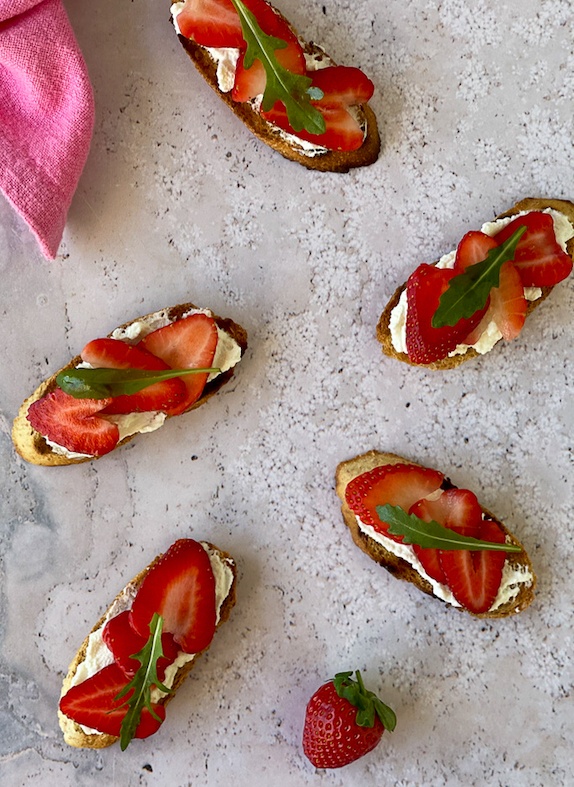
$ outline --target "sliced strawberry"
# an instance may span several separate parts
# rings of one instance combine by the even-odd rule
[[[131,657],[142,650],[149,638],[149,628],[146,636],[139,635],[131,625],[129,610],[125,610],[107,622],[102,633],[103,641],[112,653],[116,663],[122,670],[127,678],[131,679],[140,667],[140,662]],[[164,656],[157,661],[157,673],[159,680],[163,680],[166,667],[176,659],[179,650],[171,634],[163,632],[162,637],[162,647]]]
[[[507,261],[501,267],[500,274],[499,287],[492,288],[490,295],[490,308],[492,317],[505,340],[511,340],[517,337],[523,326],[526,318],[527,304],[524,294],[524,288],[517,268],[511,261]]]
[[[440,562],[449,586],[455,598],[463,607],[472,612],[478,614],[488,611],[496,598],[501,583],[503,567],[506,559],[505,552],[492,551],[440,550]],[[482,520],[477,537],[483,540],[504,544],[505,535],[497,523],[489,520]]]
[[[109,338],[101,338],[89,342],[81,353],[81,358],[95,368],[124,369],[165,370],[170,368],[166,363],[140,346],[131,346],[120,340]],[[180,377],[152,384],[137,393],[114,397],[110,404],[103,409],[106,414],[112,414],[151,411],[167,411],[181,403],[186,396],[186,385]]]
[[[197,653],[203,650],[210,644],[216,627],[215,582],[208,554],[199,542],[189,539],[181,539],[173,544],[169,549],[152,567],[144,579],[133,603],[130,614],[131,625],[142,636],[149,636],[149,624],[155,611],[163,617],[163,631],[171,633],[181,649],[188,653]]]
[[[433,520],[446,527],[465,535],[476,537],[482,523],[482,512],[476,496],[470,491],[465,489],[451,488],[444,491],[438,498],[429,500],[428,498],[420,500],[412,506],[409,512],[428,522]],[[447,584],[447,579],[440,563],[440,550],[432,548],[425,548],[413,544],[413,549],[429,576],[441,583]]]
[[[289,123],[284,105],[277,101],[270,111],[260,113],[264,118],[288,133],[294,135],[299,138],[331,150],[340,150],[349,151],[359,149],[363,143],[364,137],[363,131],[355,119],[343,105],[334,107],[328,106],[323,108],[317,102],[313,102],[321,112],[324,118],[326,126],[326,131],[320,135],[310,133],[305,130],[295,131]]]
[[[70,688],[60,701],[60,710],[68,717],[80,724],[106,734],[119,737],[122,723],[128,709],[123,703],[129,698],[133,690],[120,700],[114,699],[128,683],[125,675],[117,664],[113,663],[79,684]],[[165,718],[165,709],[163,705],[152,704],[154,711],[162,721],[157,721],[145,707],[142,711],[141,718],[135,733],[136,738],[145,738],[155,733]]]
[[[260,60],[255,59],[251,67],[247,70],[244,65],[244,53],[242,52],[237,62],[234,85],[232,91],[233,101],[244,102],[264,93],[266,82],[266,72]],[[287,43],[287,47],[279,49],[275,52],[278,62],[292,73],[297,74],[305,74],[306,67],[303,50],[298,40],[286,23],[284,32],[276,35]]]
[[[182,35],[203,46],[218,48],[227,47],[243,50],[246,48],[239,17],[230,0],[186,0],[185,6],[176,18],[179,29]],[[282,38],[286,29],[291,30],[287,24],[275,10],[264,0],[243,0],[244,4],[254,15],[261,29],[267,34]]]
[[[374,84],[360,69],[350,66],[341,66],[337,65],[319,69],[309,73],[313,80],[313,86],[323,90],[324,96],[317,104],[321,107],[341,105],[350,106],[366,103],[372,96],[374,91]]]
[[[99,338],[89,342],[81,352],[81,359],[95,368],[124,369],[130,368],[156,370],[164,370],[169,368],[167,364],[140,346],[130,345],[123,341],[111,338]]]
[[[494,236],[499,245],[509,238],[518,228],[523,226],[527,227],[526,233],[520,238],[513,260],[519,272],[523,286],[533,286],[537,287],[552,286],[566,278],[572,270],[573,262],[569,255],[563,251],[556,240],[553,220],[550,214],[535,211],[516,218]]]
[[[470,231],[461,240],[457,248],[454,268],[458,271],[462,271],[470,265],[483,261],[486,257],[491,249],[495,248],[500,244],[493,238],[479,231]]]
[[[26,418],[35,430],[51,441],[72,452],[94,456],[100,456],[114,449],[119,439],[118,427],[99,416],[104,408],[111,403],[112,399],[77,399],[58,388],[30,405]]]
[[[209,368],[213,361],[218,340],[217,327],[212,317],[202,313],[196,313],[150,333],[139,343],[142,347],[163,360],[172,369]],[[200,397],[207,381],[208,373],[187,375],[182,379],[187,389],[184,399],[174,406],[165,411],[170,415],[175,415],[184,412]]]
[[[393,465],[382,465],[355,478],[347,485],[345,499],[350,508],[363,523],[370,525],[377,531],[398,542],[402,541],[402,537],[389,534],[387,525],[379,519],[375,507],[387,504],[400,507],[407,512],[419,500],[440,489],[444,477],[442,473],[431,469],[401,463]]]
[[[463,341],[480,321],[487,310],[488,304],[482,309],[477,311],[472,317],[459,320],[456,325],[437,328],[432,326],[431,321],[439,305],[440,296],[446,290],[451,279],[461,272],[454,269],[440,269],[435,266],[422,263],[411,275],[407,281],[407,301],[408,305],[406,325],[406,339],[407,353],[412,362],[424,364],[443,359]]]
[[[237,48],[241,49],[245,47],[240,20],[233,4],[228,0],[186,0],[184,7],[176,17],[179,30],[181,35],[203,46],[218,48],[225,47]]]
[[[510,260],[502,264],[500,272],[499,287],[492,288],[490,294],[490,304],[488,309],[480,322],[464,340],[465,345],[475,345],[493,320],[505,340],[511,340],[517,337],[523,326],[526,318],[527,304],[521,279],[515,266]]]
[[[348,107],[363,103],[371,97],[374,89],[373,83],[357,68],[342,66],[330,66],[330,67],[307,73],[313,80],[312,85],[322,90],[324,94],[323,99],[311,102],[322,114],[325,120],[326,130],[322,135],[312,134],[304,130],[295,132],[289,123],[284,105],[279,101],[267,112],[261,112],[263,117],[289,133],[294,134],[300,138],[332,150],[343,150],[348,151],[358,149],[363,144],[364,132],[354,116],[348,111]]]

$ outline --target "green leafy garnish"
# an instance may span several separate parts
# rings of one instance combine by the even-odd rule
[[[359,670],[356,670],[357,683],[351,678],[353,671],[337,673],[333,681],[334,686],[338,696],[347,700],[358,710],[355,720],[358,726],[367,727],[373,727],[376,714],[387,731],[394,731],[396,724],[396,716],[393,710],[382,702],[373,692],[366,690]]]
[[[112,369],[99,368],[95,369],[75,369],[64,371],[57,375],[56,382],[61,389],[75,398],[101,399],[136,393],[152,384],[189,374],[206,373],[220,373],[220,368],[169,369],[164,371],[132,369]]]
[[[490,542],[459,534],[455,531],[445,527],[434,520],[427,522],[413,514],[409,514],[400,507],[387,504],[375,508],[381,521],[388,525],[388,533],[403,536],[404,543],[418,545],[424,548],[435,548],[445,550],[491,551],[521,552],[522,548],[514,544]]]
[[[149,625],[150,636],[144,648],[131,657],[138,660],[141,664],[133,678],[116,696],[115,700],[122,699],[132,688],[134,693],[119,706],[128,705],[128,710],[122,722],[120,733],[120,744],[122,752],[126,749],[136,732],[144,706],[157,721],[162,721],[153,708],[151,701],[151,689],[154,685],[160,690],[167,693],[172,693],[170,689],[160,682],[157,676],[157,661],[164,655],[161,640],[163,621],[162,617],[155,612]]]
[[[323,92],[317,88],[311,88],[312,79],[305,75],[294,74],[280,64],[275,54],[276,50],[285,48],[287,44],[284,40],[265,34],[253,14],[241,0],[231,0],[239,16],[243,35],[247,48],[244,55],[244,67],[249,70],[256,58],[262,63],[266,74],[266,84],[261,105],[264,112],[270,110],[277,100],[284,104],[289,123],[297,133],[303,129],[312,134],[322,135],[326,129],[324,117],[311,103],[311,98],[318,100],[323,97]]]
[[[527,231],[524,225],[518,229],[501,245],[490,250],[484,260],[469,266],[461,273],[450,280],[449,285],[440,298],[438,307],[431,321],[432,327],[437,328],[456,325],[461,319],[470,317],[485,306],[492,288],[499,286],[500,270],[504,262],[513,260],[517,245],[521,237]]]

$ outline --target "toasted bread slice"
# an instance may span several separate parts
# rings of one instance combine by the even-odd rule
[[[336,471],[336,491],[342,502],[342,512],[344,520],[356,545],[394,576],[411,583],[428,595],[438,598],[431,582],[423,576],[406,560],[392,552],[361,529],[357,518],[347,503],[345,497],[346,489],[351,480],[379,466],[399,464],[419,465],[394,454],[372,450],[364,454],[339,464]],[[483,514],[497,523],[512,542],[521,547],[522,551],[518,553],[507,553],[506,561],[509,569],[514,569],[522,581],[509,585],[509,597],[487,612],[475,616],[480,617],[496,618],[509,616],[525,609],[533,600],[536,580],[530,560],[522,545],[495,516],[483,508]]]
[[[108,747],[118,740],[114,735],[87,732],[78,724],[58,709],[59,723],[63,733],[65,742],[73,747],[98,749]],[[232,557],[212,544],[206,542],[202,542],[212,561],[219,561],[231,571],[233,577],[225,597],[218,599],[219,607],[217,629],[227,620],[236,600],[236,585],[237,569]],[[110,606],[94,626],[90,634],[94,633],[103,627],[107,621],[109,612],[122,595],[135,593],[152,567],[162,556],[158,555],[149,565],[134,577],[116,597]],[[62,686],[61,697],[63,697],[72,685],[73,679],[80,665],[85,660],[90,636],[88,635],[77,652],[69,667]],[[172,686],[172,694],[164,695],[158,702],[164,706],[171,700],[205,649],[197,654],[177,670]]]
[[[358,120],[365,129],[365,138],[361,147],[353,151],[323,150],[312,155],[306,151],[303,144],[298,144],[296,139],[288,138],[283,131],[263,118],[250,102],[235,102],[231,96],[231,91],[225,92],[220,89],[217,76],[217,64],[206,48],[178,33],[178,38],[201,75],[220,97],[255,136],[285,157],[313,170],[344,173],[353,168],[369,165],[377,160],[381,146],[376,117],[368,104],[362,104],[356,107]],[[328,58],[332,65],[337,65],[321,48],[312,42],[301,42],[306,55]],[[296,31],[279,11],[272,6],[277,14],[286,22],[296,35]]]
[[[12,439],[17,452],[27,461],[34,464],[46,466],[61,466],[82,463],[99,457],[70,458],[53,450],[41,434],[34,429],[27,419],[28,410],[33,403],[57,388],[56,377],[60,372],[74,368],[83,361],[80,356],[76,356],[69,363],[38,386],[34,393],[23,402],[14,421],[12,432]],[[247,347],[247,333],[241,326],[231,320],[214,315],[214,319],[218,327],[238,344],[243,355]],[[201,397],[187,411],[194,409],[203,404],[231,379],[234,369],[230,368],[207,383]],[[191,303],[186,303],[164,309],[170,322],[175,322],[191,310],[198,308]],[[133,323],[151,318],[159,312],[154,312],[119,326],[119,329],[125,329]],[[138,434],[133,434],[121,440],[114,449],[132,440]]]
[[[382,346],[383,353],[411,365],[434,370],[444,370],[454,368],[467,361],[480,355],[472,346],[465,353],[455,355],[427,364],[418,364],[412,361],[407,354],[396,350],[392,342],[391,333],[389,328],[391,313],[400,300],[401,295],[406,288],[406,282],[396,290],[382,313],[377,325],[377,337]],[[523,211],[540,211],[550,208],[564,214],[574,225],[574,204],[570,201],[555,199],[525,198],[508,211],[496,217],[498,219],[513,216]],[[527,316],[545,300],[553,289],[553,287],[542,287],[542,296],[533,301],[528,301]],[[574,237],[567,242],[567,252],[574,260]]]

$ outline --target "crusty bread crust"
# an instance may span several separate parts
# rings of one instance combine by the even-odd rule
[[[28,462],[44,466],[64,466],[91,461],[101,457],[91,457],[71,459],[52,450],[42,435],[33,428],[27,419],[28,410],[33,403],[57,388],[56,377],[60,372],[74,368],[83,360],[77,355],[64,367],[40,384],[33,394],[23,402],[15,419],[12,430],[12,439],[17,452]],[[214,315],[214,319],[217,325],[237,342],[243,355],[247,347],[247,333],[242,327],[231,320]],[[202,405],[230,380],[234,372],[233,367],[206,384],[203,395],[185,413]],[[170,320],[175,322],[191,309],[198,308],[192,302],[166,308]],[[131,441],[137,434],[125,438],[118,443],[113,450]],[[155,312],[123,324],[120,328],[124,328],[138,320],[145,319]]]
[[[313,170],[344,173],[353,168],[369,165],[377,161],[381,144],[375,115],[367,103],[358,106],[359,117],[366,125],[366,135],[362,146],[354,151],[338,151],[330,150],[314,156],[306,154],[303,149],[285,138],[278,127],[267,121],[247,102],[237,102],[232,99],[231,92],[226,93],[221,91],[218,84],[216,63],[205,48],[179,34],[178,38],[196,67],[207,82],[234,113],[237,117],[241,119],[254,135],[285,157]],[[302,43],[305,53],[311,55],[324,54],[323,50],[312,42]],[[275,12],[297,33],[281,13],[274,8]]]
[[[455,368],[464,362],[480,355],[473,348],[469,348],[466,353],[452,356],[427,364],[418,364],[412,361],[406,353],[397,352],[393,346],[389,326],[391,312],[399,302],[400,297],[406,286],[406,281],[396,290],[382,313],[377,325],[377,337],[382,346],[383,353],[391,357],[409,364],[432,370],[443,370]],[[503,218],[514,215],[522,211],[543,210],[547,208],[552,208],[564,214],[574,225],[574,204],[570,201],[554,199],[526,198],[519,202],[511,209],[496,218]],[[543,287],[541,297],[534,301],[528,301],[527,316],[545,300],[552,291],[554,287]],[[567,244],[567,252],[574,260],[574,237]]]
[[[379,543],[360,530],[357,519],[345,500],[346,487],[354,478],[379,466],[403,463],[420,466],[416,463],[394,454],[371,450],[364,454],[339,464],[336,471],[336,491],[342,502],[342,512],[344,520],[356,545],[395,577],[410,582],[423,592],[435,598],[431,584],[425,579],[406,561],[387,550]],[[474,616],[482,618],[497,618],[509,616],[525,609],[533,600],[536,580],[530,560],[523,546],[513,534],[492,514],[483,508],[483,513],[497,523],[512,542],[523,548],[521,553],[507,553],[507,560],[514,568],[528,568],[533,578],[532,585],[521,584],[518,595],[495,610]],[[467,612],[460,607],[454,608]]]
[[[119,738],[106,734],[91,734],[85,733],[81,726],[58,709],[59,724],[64,736],[65,742],[73,747],[98,749],[107,747],[113,744]],[[220,616],[217,628],[227,621],[236,600],[236,585],[237,569],[232,557],[212,544],[207,543],[208,547],[219,555],[220,559],[228,564],[233,573],[233,581],[228,594],[220,608]],[[161,698],[158,703],[165,705],[172,699],[198,659],[208,648],[194,655],[194,658],[178,669],[174,680],[171,693]],[[63,697],[71,686],[72,680],[79,666],[85,659],[89,638],[88,634],[68,668],[67,676],[64,678],[60,697]],[[158,555],[151,563],[134,577],[128,584],[135,589],[139,588],[148,572],[163,555]],[[108,611],[107,609],[92,629],[90,634],[99,629],[104,623]],[[117,595],[114,601],[122,594],[123,590]]]

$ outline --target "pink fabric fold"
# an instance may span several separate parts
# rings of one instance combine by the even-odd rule
[[[18,213],[24,218],[36,236],[44,255],[52,259],[56,256],[63,232],[69,207],[88,154],[94,122],[93,94],[86,67],[61,0],[0,0],[0,188]]]

